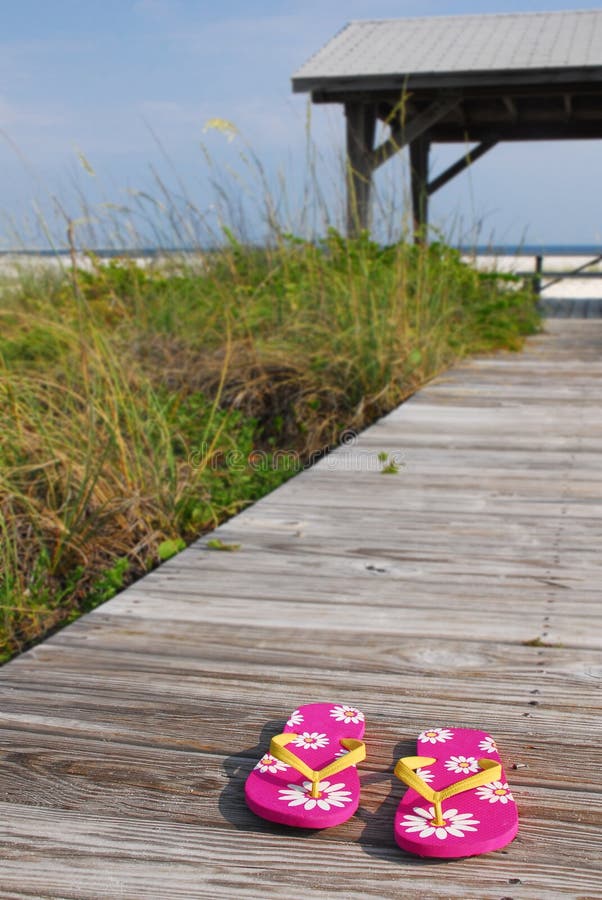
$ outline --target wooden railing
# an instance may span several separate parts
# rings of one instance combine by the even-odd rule
[[[535,271],[533,275],[533,291],[539,297],[542,291],[544,291],[566,278],[602,278],[602,272],[586,272],[585,270],[593,266],[602,261],[602,253],[570,272],[560,272],[556,269],[550,272],[545,272],[543,268],[543,263],[544,257],[542,253],[535,256]],[[542,278],[551,278],[552,280],[542,284]],[[516,274],[523,274],[521,271]]]
[[[515,272],[516,275],[527,278],[531,278],[534,293],[538,296],[544,291],[565,279],[578,279],[593,278],[602,279],[602,271],[591,272],[585,271],[592,266],[602,261],[602,253],[571,271],[561,271],[557,270],[545,271],[543,265],[545,254],[534,254],[535,266],[534,270],[523,271],[519,270]],[[552,279],[542,284],[542,280],[547,278]],[[546,254],[555,257],[561,254]],[[525,254],[530,256],[533,254]]]

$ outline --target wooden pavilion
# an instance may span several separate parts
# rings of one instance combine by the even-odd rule
[[[295,73],[292,83],[294,92],[310,92],[313,103],[343,103],[347,122],[347,222],[350,235],[369,227],[372,178],[376,169],[405,147],[409,147],[413,212],[416,234],[424,233],[428,220],[428,197],[501,141],[602,138],[602,9],[564,12],[442,17],[351,22]],[[429,148],[434,142],[462,144],[465,149],[457,162],[435,177],[429,178]],[[389,126],[390,135],[378,147],[374,144],[377,120]]]

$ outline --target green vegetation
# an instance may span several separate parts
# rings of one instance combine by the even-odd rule
[[[468,353],[520,348],[523,337],[538,327],[532,296],[463,265],[457,253],[439,242],[424,249],[405,242],[382,248],[365,236],[349,242],[332,230],[322,242],[310,242],[279,233],[265,250],[242,244],[228,231],[225,247],[200,257],[143,269],[123,259],[104,265],[90,256],[90,269],[53,278],[43,274],[5,283],[0,300],[0,657],[5,659],[44,634],[109,598],[114,592],[297,471],[302,460],[335,444],[344,428],[360,429],[399,403],[433,375]]]
[[[236,551],[240,549],[241,545],[237,543],[228,543],[224,542],[220,539],[211,539],[207,541],[206,546],[210,549],[214,550],[231,552]]]
[[[389,456],[389,454],[383,451],[378,454],[378,459],[383,465],[381,469],[381,474],[398,474],[400,470],[401,465],[397,459]]]

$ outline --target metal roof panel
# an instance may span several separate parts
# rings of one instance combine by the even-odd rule
[[[292,79],[321,79],[397,75],[457,73],[461,72],[529,70],[598,67],[602,66],[602,9],[544,13],[497,14],[366,21],[352,21],[295,73]]]

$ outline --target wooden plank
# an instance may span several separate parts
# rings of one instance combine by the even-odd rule
[[[535,611],[548,615],[547,605],[554,605],[554,615],[592,616],[597,613],[599,605],[599,589],[596,578],[590,583],[564,581],[555,573],[501,579],[497,576],[476,573],[463,584],[450,589],[448,572],[435,573],[432,569],[395,565],[390,558],[365,555],[355,561],[339,557],[322,556],[316,559],[312,574],[299,583],[308,562],[304,557],[288,558],[285,571],[290,585],[284,592],[282,585],[282,569],[278,571],[277,553],[264,552],[261,558],[249,563],[248,573],[237,578],[225,568],[207,567],[205,574],[212,581],[211,596],[227,601],[235,597],[252,601],[258,599],[280,601],[284,596],[296,602],[319,600],[352,607],[365,602],[358,595],[358,588],[370,594],[373,605],[423,610],[426,618],[444,604],[450,616],[463,609],[476,616],[484,606],[497,606],[505,615],[516,613],[523,607],[526,593]],[[164,596],[169,603],[171,595],[192,600],[207,596],[208,591],[200,587],[194,569],[182,568],[172,575],[154,582],[147,587],[148,594]]]
[[[135,826],[148,820],[149,810],[153,810],[153,821],[162,824],[189,824],[226,830],[231,826],[269,835],[274,827],[251,814],[241,798],[244,780],[264,748],[261,742],[243,755],[202,754],[161,748],[135,748],[112,743],[111,759],[107,759],[106,744],[75,738],[68,749],[47,737],[28,737],[17,733],[12,736],[16,749],[7,762],[1,787],[4,810],[11,814],[16,807],[27,805],[52,810],[76,809],[86,816],[104,818],[118,806],[122,817]],[[538,767],[529,778],[528,769],[510,770],[509,776],[523,815],[532,827],[547,828],[552,824],[569,832],[576,826],[595,828],[602,811],[602,798],[597,790],[596,771],[584,772],[581,780],[570,776],[570,747],[560,746],[558,762],[568,767],[569,781],[562,781],[558,772]],[[385,837],[381,809],[389,805],[392,812],[404,789],[392,776],[392,760],[408,751],[408,743],[391,740],[387,736],[377,745],[369,744],[372,773],[364,778],[361,814],[338,829],[325,833],[324,839],[330,842],[354,842],[371,837],[377,845]],[[549,753],[552,747],[540,744],[531,756],[532,761],[540,759],[542,748]],[[543,776],[548,780],[545,791],[539,786]],[[530,758],[521,752],[521,759]]]
[[[377,606],[366,608],[359,604],[354,606],[352,616],[344,613],[344,604],[326,604],[319,600],[295,601],[280,600],[276,609],[271,601],[258,598],[253,600],[232,598],[225,603],[222,597],[207,597],[200,594],[187,598],[128,591],[113,609],[114,613],[143,618],[147,615],[166,621],[212,624],[235,621],[238,627],[247,627],[262,619],[269,627],[284,622],[295,628],[305,629],[311,624],[314,628],[328,631],[333,637],[338,632],[359,635],[368,629],[397,636],[402,634],[435,638],[448,636],[456,639],[468,634],[475,640],[528,641],[542,638],[542,611],[525,612],[523,602],[519,621],[510,616],[500,615],[500,611],[487,611],[480,615],[466,612],[437,619],[431,610],[430,622],[426,622],[424,613],[400,605],[396,616],[395,607]],[[592,627],[591,617],[585,616],[574,621],[550,622],[545,641],[574,647],[599,648],[602,640]]]
[[[167,665],[171,662],[177,667],[214,666],[221,660],[239,664],[244,656],[245,673],[249,665],[315,665],[329,671],[348,671],[353,667],[360,671],[423,676],[450,672],[455,678],[462,673],[478,674],[497,680],[504,674],[511,679],[524,680],[540,655],[546,656],[546,677],[553,680],[554,698],[561,699],[563,685],[572,697],[580,681],[593,691],[600,691],[599,679],[602,674],[602,658],[599,651],[580,650],[577,655],[572,649],[557,647],[538,647],[487,641],[467,641],[467,635],[457,642],[447,637],[433,643],[427,636],[422,643],[403,635],[393,642],[387,636],[367,630],[363,641],[358,644],[351,636],[339,635],[336,654],[328,653],[330,639],[311,628],[304,630],[291,629],[285,622],[268,629],[259,621],[244,629],[233,628],[231,622],[203,629],[203,654],[199,657],[199,633],[184,623],[172,622],[166,624],[149,616],[143,619],[111,615],[105,608],[73,624],[68,632],[62,631],[13,663],[3,674],[6,679],[30,679],[36,669],[47,667],[57,655],[61,668],[71,663],[77,667],[76,650],[88,648],[92,666],[98,651],[120,655],[124,651],[149,666],[147,646],[153,644],[152,665]]]
[[[135,831],[127,819],[115,816],[91,817],[71,811],[33,810],[25,805],[0,808],[4,822],[10,812],[11,828],[6,840],[10,854],[3,867],[3,887],[23,891],[44,891],[42,895],[79,898],[161,896],[166,898],[189,897],[192,884],[195,897],[261,896],[290,897],[296,890],[309,897],[332,896],[333,884],[341,884],[345,897],[449,897],[451,885],[460,885],[461,896],[475,898],[509,896],[510,885],[521,884],[521,899],[566,896],[596,897],[600,873],[595,861],[584,851],[595,840],[596,828],[578,823],[569,829],[560,822],[526,824],[507,855],[491,855],[486,862],[468,863],[462,861],[445,863],[445,878],[433,878],[433,869],[427,862],[410,859],[394,846],[389,831],[393,804],[386,805],[377,840],[360,838],[360,843],[332,841],[326,833],[304,837],[289,834],[220,829],[195,824],[136,822]],[[14,864],[17,856],[27,859],[27,870]],[[560,863],[551,865],[545,847]]]
[[[495,639],[506,644],[527,644],[535,640],[559,647],[600,648],[596,604],[592,603],[576,621],[571,621],[568,600],[563,606],[552,597],[532,613],[526,614],[520,626],[504,622],[520,614],[521,602],[507,603],[504,599],[490,598],[474,604],[472,613],[448,611],[434,627],[431,623],[447,600],[443,597],[439,603],[405,605],[402,598],[396,603],[374,605],[372,623],[369,615],[362,613],[361,604],[347,604],[344,597],[339,597],[332,611],[324,611],[322,607],[333,603],[329,597],[320,597],[278,601],[277,607],[270,599],[249,597],[233,598],[225,594],[220,597],[208,598],[199,593],[184,599],[153,595],[147,613],[159,621],[202,626],[203,632],[216,625],[225,625],[240,614],[240,627],[251,628],[261,616],[267,627],[278,628],[284,624],[306,631],[312,628],[323,630],[331,636],[337,632],[337,618],[352,618],[357,621],[339,627],[346,640],[356,639],[359,631],[389,634],[396,639],[404,637],[446,640],[486,641]],[[138,609],[139,602],[130,600],[114,611],[117,616],[146,618]],[[497,607],[497,612],[489,611],[482,615],[481,610],[484,606]],[[254,613],[244,613],[247,607],[253,607]],[[387,627],[395,618],[400,622]]]
[[[155,821],[198,823],[223,828],[229,823],[270,832],[273,827],[253,815],[242,800],[243,781],[269,745],[268,729],[243,734],[220,720],[216,722],[225,742],[229,741],[233,752],[224,759],[223,744],[214,752],[183,747],[112,741],[110,758],[105,740],[75,733],[66,740],[62,734],[16,729],[3,731],[3,740],[11,742],[11,752],[5,756],[0,777],[0,802],[5,804],[39,806],[48,809],[78,809],[86,815],[105,815],[116,808],[128,819],[147,819],[151,807]],[[577,771],[574,765],[574,748],[569,744],[538,737],[527,743],[517,735],[504,734],[503,755],[508,777],[523,816],[538,819],[595,825],[602,812],[602,797],[599,790],[599,769],[592,758],[593,742],[584,745],[589,752]],[[362,767],[362,808],[375,813],[391,791],[399,799],[405,789],[393,777],[393,766],[398,757],[415,753],[412,740],[400,740],[389,721],[370,722],[367,736],[368,760]],[[327,835],[332,842],[360,838],[356,819]],[[243,738],[249,739],[247,746],[240,746]],[[228,776],[236,783],[229,785]]]
[[[432,509],[435,502],[441,514],[453,515],[459,508],[466,512],[490,516],[537,517],[547,518],[553,517],[559,520],[574,518],[599,519],[602,514],[602,498],[588,497],[585,484],[582,498],[569,505],[560,498],[555,501],[545,497],[531,499],[510,495],[492,496],[478,490],[466,491],[440,490],[435,501],[435,490],[429,493],[427,484],[423,489],[412,490],[410,485],[406,491],[401,485],[387,489],[382,481],[365,481],[363,493],[361,486],[350,486],[337,499],[338,509],[347,510],[361,509],[361,501],[358,497],[370,488],[370,504],[364,508],[367,513],[377,513],[396,505],[401,513],[415,514],[423,510]],[[315,506],[315,500],[307,485],[290,488],[294,491],[297,514],[304,514],[305,508]],[[286,500],[282,504],[280,495],[273,498],[274,508],[288,508]],[[321,486],[319,479],[316,475],[312,488],[319,490]],[[386,484],[391,485],[391,479]]]
[[[426,659],[431,653],[431,666],[442,665],[451,672],[446,682],[430,674],[410,675],[398,669],[371,672],[365,667],[352,675],[348,673],[342,686],[340,669],[325,668],[316,657],[303,666],[302,662],[270,665],[270,646],[264,647],[266,661],[263,666],[246,665],[243,673],[233,663],[217,671],[205,661],[201,670],[140,661],[121,652],[111,666],[99,660],[93,670],[74,684],[74,671],[54,663],[53,687],[44,690],[44,683],[25,672],[26,679],[6,685],[0,727],[9,731],[21,729],[131,743],[217,753],[238,731],[248,729],[257,734],[266,722],[281,719],[306,696],[335,703],[343,691],[364,709],[377,735],[385,722],[400,735],[413,736],[435,721],[446,726],[488,727],[505,746],[509,734],[529,744],[542,741],[563,744],[558,731],[559,716],[572,740],[586,746],[595,745],[599,715],[599,698],[593,676],[583,677],[573,703],[555,699],[558,677],[548,680],[548,666],[553,666],[554,648],[529,648],[515,677],[523,679],[512,685],[513,675],[484,678],[480,681],[478,668],[463,674],[444,663],[452,654],[441,651],[440,642],[424,642],[421,649]],[[256,699],[261,694],[264,721],[257,723]],[[282,683],[286,683],[288,695],[282,698]],[[398,685],[395,695],[391,695],[391,683]]]

